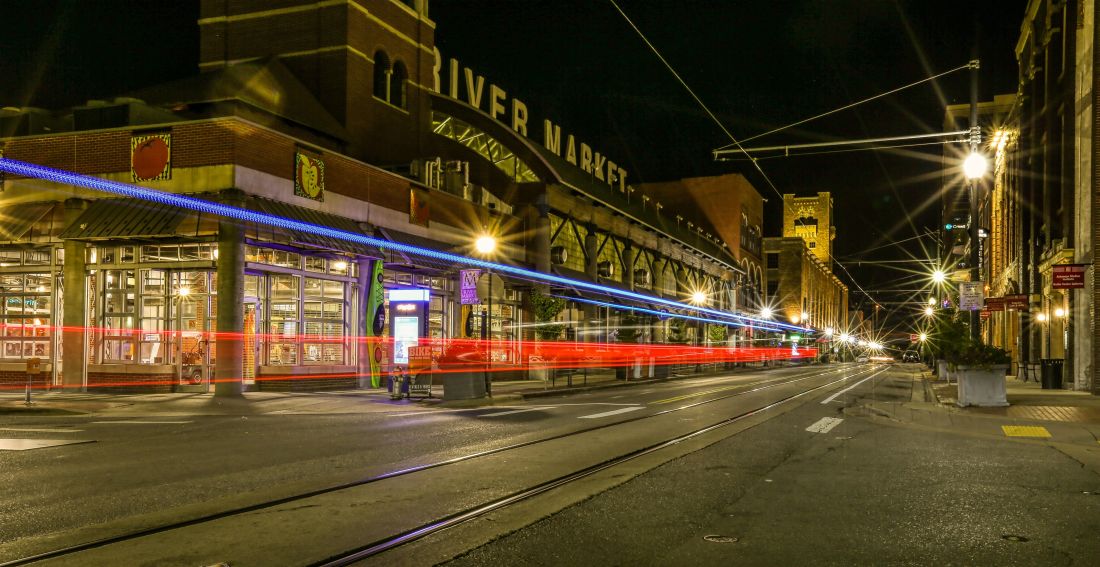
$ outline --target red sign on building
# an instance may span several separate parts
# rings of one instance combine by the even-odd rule
[[[1003,297],[1005,309],[1010,310],[1027,311],[1029,308],[1028,296],[1024,294],[1018,295],[1009,295]]]
[[[1004,311],[1006,302],[1004,297],[989,297],[985,299],[985,309],[991,312],[996,311]]]
[[[1082,264],[1053,265],[1052,282],[1052,289],[1079,289],[1085,287],[1085,277],[1086,265]]]

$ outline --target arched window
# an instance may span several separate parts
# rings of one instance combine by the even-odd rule
[[[390,78],[389,102],[395,106],[402,108],[406,108],[406,89],[408,73],[404,63],[399,60],[394,63],[392,72]]]
[[[391,71],[391,64],[389,56],[383,50],[377,50],[374,55],[373,88],[373,95],[378,98],[384,100],[389,100],[390,81]]]

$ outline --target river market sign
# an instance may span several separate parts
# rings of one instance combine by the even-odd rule
[[[511,97],[498,85],[490,83],[486,92],[486,79],[467,67],[462,69],[458,60],[453,58],[449,59],[445,70],[441,54],[437,47],[435,51],[434,80],[434,91],[468,104],[486,113],[492,118],[504,124],[522,136],[531,138],[528,131],[529,114],[526,106],[519,98]],[[578,141],[573,134],[562,132],[562,128],[548,119],[543,119],[542,143],[545,148],[620,192],[626,192],[628,172],[599,151],[594,149],[586,143]]]

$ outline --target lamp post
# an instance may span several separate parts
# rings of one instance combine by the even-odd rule
[[[492,268],[487,268],[488,287],[487,292],[487,309],[482,311],[481,337],[485,346],[486,358],[483,370],[486,392],[491,397],[492,397],[490,372],[492,363],[491,337],[492,301]],[[488,257],[495,251],[497,245],[496,238],[488,234],[483,234],[476,239],[475,244],[476,251],[483,256]]]
[[[986,160],[978,151],[981,133],[978,123],[978,111],[977,107],[978,91],[978,61],[971,61],[971,98],[969,118],[970,133],[969,138],[970,152],[963,164],[964,173],[968,181],[969,199],[969,225],[968,229],[970,242],[969,264],[970,282],[979,282],[981,275],[978,266],[979,259],[978,246],[978,198],[979,186],[978,181],[984,176],[986,169]],[[970,310],[970,331],[971,339],[976,342],[980,342],[980,313],[976,310]]]

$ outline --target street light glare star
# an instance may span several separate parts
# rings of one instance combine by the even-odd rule
[[[966,178],[971,180],[978,179],[985,175],[987,168],[987,159],[979,153],[975,152],[969,155],[964,161],[963,168]]]
[[[931,306],[924,308],[924,314],[927,316],[931,316],[934,314],[934,310]]]
[[[487,254],[493,252],[496,247],[496,239],[489,235],[481,235],[475,242],[475,247],[478,252],[482,254]]]
[[[932,275],[933,282],[938,283],[943,283],[946,279],[946,273],[941,270],[935,270]]]
[[[706,302],[707,297],[705,293],[701,291],[695,291],[692,296],[692,302],[697,305],[700,305]]]
[[[761,310],[760,314],[761,318],[771,318],[773,314],[772,309],[767,307],[765,307]]]

